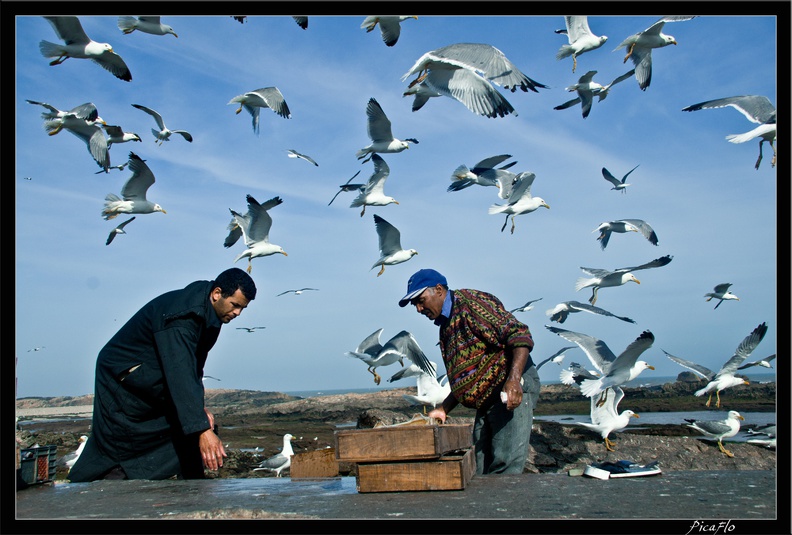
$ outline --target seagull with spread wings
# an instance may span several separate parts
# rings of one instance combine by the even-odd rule
[[[587,397],[601,396],[597,405],[605,404],[609,387],[619,387],[633,380],[646,369],[656,369],[645,361],[637,359],[641,354],[651,347],[654,341],[654,336],[649,330],[645,331],[634,341],[617,357],[603,341],[591,336],[551,326],[545,326],[548,330],[577,345],[581,348],[601,375],[596,378],[583,379],[580,385],[581,393]]]
[[[114,240],[117,235],[122,234],[126,234],[124,227],[136,219],[133,217],[121,223],[111,231],[106,241],[106,245],[108,245]]]
[[[150,115],[155,121],[159,129],[159,130],[152,128],[151,131],[157,140],[157,142],[160,146],[164,142],[169,140],[172,134],[180,134],[183,138],[189,142],[193,141],[192,135],[188,132],[184,130],[172,130],[167,128],[160,113],[150,108],[137,104],[132,104],[132,106]]]
[[[88,59],[92,60],[121,80],[128,81],[132,80],[131,72],[120,55],[116,54],[110,44],[93,41],[85,32],[77,16],[45,16],[45,18],[52,26],[59,39],[64,41],[63,45],[55,44],[45,40],[40,41],[40,52],[45,57],[52,57],[57,58],[49,63],[52,66],[60,64],[69,58]]]
[[[383,345],[380,342],[380,335],[384,329],[380,328],[362,341],[354,351],[346,352],[347,356],[358,358],[368,365],[368,370],[374,377],[374,382],[379,385],[382,377],[376,372],[376,368],[393,364],[398,362],[404,367],[404,360],[407,359],[425,373],[433,375],[436,371],[420,347],[416,339],[410,332],[403,330],[394,336]]]
[[[260,112],[262,108],[269,108],[278,115],[286,119],[291,119],[291,113],[282,93],[278,88],[273,86],[253,90],[237,96],[231,99],[228,104],[240,104],[235,113],[239,114],[243,108],[248,111],[252,118],[252,125],[254,133],[259,134],[259,122]]]
[[[618,405],[624,397],[624,392],[622,388],[616,386],[607,388],[613,395],[607,396],[604,404],[598,404],[594,397],[591,398],[590,418],[592,422],[578,422],[578,424],[598,433],[604,440],[606,450],[611,451],[615,451],[614,444],[609,438],[610,434],[625,428],[629,424],[630,418],[639,418],[638,414],[631,410],[618,411]]]
[[[374,165],[374,171],[364,186],[360,189],[357,197],[351,202],[350,207],[363,207],[360,216],[363,217],[367,206],[385,206],[389,204],[400,204],[392,197],[384,194],[384,185],[389,175],[390,169],[386,162],[378,154],[374,153],[370,157]]]
[[[551,319],[549,320],[563,324],[571,313],[584,312],[588,312],[593,314],[616,318],[629,323],[636,323],[635,321],[627,317],[618,316],[598,307],[585,303],[574,301],[568,301],[557,304],[554,308],[546,310],[546,314]]]
[[[651,244],[658,246],[658,238],[656,233],[650,225],[643,220],[639,219],[622,219],[602,223],[592,232],[599,232],[600,234],[597,239],[600,243],[602,250],[606,248],[612,232],[620,233],[635,232],[641,233]]]
[[[635,75],[641,90],[645,91],[651,83],[652,71],[652,50],[670,45],[677,45],[677,41],[673,36],[662,33],[665,23],[690,20],[696,16],[667,16],[658,20],[647,29],[627,37],[614,51],[627,47],[627,53],[623,61],[625,62],[630,58],[635,66]]]
[[[161,36],[171,34],[178,38],[178,36],[171,26],[161,23],[161,16],[141,16],[137,17],[131,16],[119,16],[117,20],[117,27],[125,34],[130,34],[137,30],[143,33]]]
[[[248,258],[248,274],[252,269],[252,259],[277,254],[288,255],[281,246],[270,243],[269,234],[272,223],[272,219],[268,210],[283,203],[281,198],[276,196],[261,204],[249,194],[246,197],[248,205],[248,213],[243,216],[234,210],[230,210],[243,235],[247,248],[234,259],[234,263],[243,258]]]
[[[240,330],[244,330],[249,333],[252,333],[256,331],[254,330],[260,329],[264,329],[267,327],[261,326],[257,326],[255,327],[238,327],[235,329]]]
[[[306,287],[304,288],[287,290],[276,295],[281,296],[287,294],[292,293],[296,295],[300,295],[305,291],[318,291],[318,289],[314,288]]]
[[[717,309],[724,300],[735,300],[739,301],[739,298],[728,289],[732,286],[732,283],[722,283],[714,286],[713,292],[709,292],[704,295],[709,303],[713,299],[719,300],[714,308]]]
[[[519,307],[515,308],[509,311],[512,313],[512,314],[516,312],[525,312],[533,309],[533,303],[537,302],[543,298],[538,298],[536,299],[527,301],[525,304]]]
[[[713,391],[716,395],[716,407],[720,407],[720,391],[738,385],[749,384],[748,380],[734,375],[744,361],[755,349],[764,337],[767,331],[767,325],[763,322],[744,338],[735,351],[734,355],[727,360],[717,373],[702,365],[674,356],[663,350],[668,358],[693,372],[707,381],[707,385],[693,394],[697,396],[709,395],[705,406],[710,407]]]
[[[508,198],[517,175],[506,170],[516,164],[515,160],[496,169],[495,167],[512,156],[504,154],[486,158],[476,163],[472,169],[463,164],[457,167],[451,177],[452,182],[446,190],[450,192],[463,190],[473,185],[499,187],[499,198],[504,199]]]
[[[593,69],[580,77],[577,83],[567,87],[566,90],[570,92],[577,92],[578,97],[553,108],[556,110],[561,110],[569,108],[577,104],[581,104],[582,116],[585,120],[590,113],[594,99],[594,97],[598,97],[598,102],[603,101],[608,95],[612,87],[616,84],[629,78],[634,74],[634,69],[618,77],[605,86],[593,81],[593,77],[598,73]]]
[[[398,139],[393,136],[391,122],[376,99],[370,98],[366,108],[367,120],[367,132],[372,143],[356,152],[356,157],[363,160],[362,164],[368,161],[373,153],[398,153],[408,149],[410,142],[417,144],[419,140],[412,138]]]
[[[632,185],[625,182],[627,178],[640,164],[639,164],[623,176],[621,180],[618,179],[614,176],[604,166],[602,169],[602,174],[605,179],[613,185],[612,190],[621,191],[623,194],[626,193],[626,187]]]
[[[558,34],[565,34],[568,39],[568,44],[562,45],[555,56],[558,61],[572,55],[573,61],[573,67],[572,72],[575,72],[577,64],[577,56],[589,51],[602,47],[609,38],[606,36],[597,36],[590,30],[588,22],[588,16],[564,16],[565,22],[565,29],[554,31]]]
[[[394,226],[379,216],[375,214],[374,219],[378,236],[380,257],[370,269],[380,266],[381,268],[377,275],[378,277],[384,273],[385,266],[399,264],[409,260],[419,253],[414,249],[403,249],[401,245],[400,236],[400,231]]]
[[[536,175],[530,172],[523,172],[518,174],[513,185],[513,188],[508,198],[508,202],[503,204],[492,204],[488,210],[488,214],[506,213],[506,219],[502,227],[501,232],[505,229],[510,217],[512,221],[511,232],[513,235],[515,228],[515,216],[530,213],[541,207],[550,208],[543,198],[539,197],[533,197],[531,194],[531,187]]]
[[[143,160],[134,153],[129,152],[129,168],[133,174],[128,178],[121,191],[121,197],[111,193],[106,196],[104,207],[101,213],[105,220],[113,219],[120,214],[145,214],[157,212],[167,213],[159,204],[149,201],[146,197],[148,189],[155,183],[155,176]]]
[[[104,125],[102,126],[107,136],[107,146],[109,150],[113,144],[138,141],[136,142],[142,142],[142,141],[139,135],[133,132],[125,132],[121,126],[115,125]]]
[[[742,365],[737,368],[739,370],[748,368],[756,366],[767,368],[773,368],[770,362],[776,358],[776,353],[759,360],[747,363]]]
[[[403,96],[416,94],[416,100],[420,97],[423,103],[431,96],[447,96],[458,101],[475,114],[491,118],[503,117],[509,114],[517,115],[513,107],[495,88],[493,83],[515,92],[518,88],[525,92],[529,91],[538,92],[538,88],[549,87],[531,79],[518,69],[500,50],[489,44],[473,43],[456,43],[423,54],[402,78],[402,82],[413,74],[419,75],[409,85]],[[414,104],[413,111],[419,109]],[[425,89],[418,88],[425,85]]]
[[[581,267],[579,268],[592,277],[579,277],[574,288],[578,291],[584,288],[592,287],[592,294],[589,303],[593,305],[596,303],[598,290],[605,287],[612,287],[624,285],[628,282],[634,282],[640,285],[640,281],[631,272],[647,269],[661,267],[670,263],[673,257],[670,254],[638,266],[630,267],[618,268],[612,271],[595,268]]]
[[[301,159],[307,161],[315,166],[319,165],[314,159],[307,155],[300,153],[293,149],[287,149],[287,157],[295,159]]]
[[[368,33],[372,32],[379,23],[383,43],[390,47],[394,46],[397,42],[400,36],[401,22],[411,18],[417,20],[418,16],[410,15],[386,16],[381,15],[377,16],[367,16],[362,23],[360,27]]]
[[[553,362],[560,366],[562,365],[562,362],[565,356],[564,353],[569,350],[575,348],[575,346],[568,346],[562,348],[549,357],[545,359],[539,363],[535,366],[537,371],[543,366],[549,362]]]
[[[777,154],[775,145],[777,113],[775,107],[766,96],[754,95],[743,95],[706,101],[683,108],[682,111],[693,111],[726,107],[732,107],[741,113],[751,122],[760,125],[746,133],[729,135],[725,138],[732,143],[743,143],[759,137],[759,155],[754,168],[758,170],[763,157],[762,152],[763,143],[767,142],[773,151],[773,156],[770,167],[775,167]]]
[[[109,143],[101,126],[107,123],[98,115],[97,107],[92,103],[86,103],[66,112],[58,110],[46,104],[28,100],[32,104],[40,104],[46,108],[55,111],[41,113],[45,120],[44,127],[50,137],[56,135],[64,129],[83,141],[92,157],[104,172],[110,167]]]

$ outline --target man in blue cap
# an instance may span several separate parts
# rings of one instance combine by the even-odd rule
[[[440,406],[428,414],[445,422],[447,414],[459,404],[476,410],[473,434],[478,474],[499,473],[522,473],[527,457],[534,410],[539,395],[540,385],[538,374],[530,356],[534,345],[529,328],[506,310],[498,298],[486,292],[470,289],[449,290],[446,278],[434,269],[421,269],[409,278],[407,292],[399,302],[401,308],[411,303],[419,313],[434,321],[439,327],[440,348],[452,391]]]

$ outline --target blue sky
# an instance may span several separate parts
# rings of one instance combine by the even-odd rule
[[[762,358],[777,351],[777,169],[770,166],[772,151],[765,143],[763,164],[754,170],[759,141],[731,145],[725,137],[754,127],[733,108],[682,113],[683,107],[706,100],[744,94],[764,95],[776,104],[778,31],[789,31],[772,16],[705,16],[664,26],[679,44],[655,51],[652,85],[642,92],[634,78],[621,83],[583,119],[579,108],[552,109],[575,96],[564,90],[590,69],[603,85],[633,67],[616,48],[623,39],[652,25],[663,13],[589,17],[592,32],[610,37],[602,48],[579,56],[575,74],[570,59],[554,59],[566,38],[553,32],[563,26],[563,13],[547,16],[431,16],[404,21],[398,44],[387,48],[378,33],[359,28],[366,14],[311,16],[305,31],[289,16],[250,16],[243,25],[228,16],[162,16],[178,35],[123,34],[115,23],[120,12],[100,16],[79,16],[88,36],[111,44],[131,69],[132,82],[123,82],[91,61],[72,59],[54,67],[38,52],[40,40],[59,42],[48,22],[37,15],[16,18],[15,156],[16,256],[15,346],[19,397],[92,394],[96,353],[124,322],[152,297],[230,268],[245,245],[223,248],[231,209],[245,211],[247,193],[261,202],[279,195],[284,202],[273,209],[270,239],[289,254],[254,259],[252,271],[259,294],[242,316],[225,326],[204,371],[222,380],[207,387],[278,391],[374,388],[364,363],[344,355],[371,333],[383,327],[382,342],[404,329],[411,331],[431,360],[440,363],[436,326],[410,308],[397,307],[412,272],[429,266],[445,274],[452,288],[476,288],[494,293],[510,309],[542,297],[533,310],[516,314],[533,332],[537,363],[569,343],[547,330],[546,310],[565,300],[587,301],[591,290],[574,291],[582,266],[610,269],[639,265],[664,255],[674,256],[669,266],[636,273],[641,283],[601,290],[596,306],[637,321],[636,325],[580,312],[557,326],[601,338],[617,355],[647,328],[656,342],[642,357],[657,368],[644,373],[663,377],[684,371],[660,350],[718,369],[756,326],[765,321],[770,329],[752,357]],[[401,78],[423,53],[458,42],[488,43],[500,49],[525,75],[550,87],[527,93],[498,89],[519,113],[495,120],[476,115],[449,97],[434,98],[414,113]],[[103,119],[140,135],[143,141],[112,146],[111,164],[126,162],[130,150],[145,160],[157,178],[148,196],[169,212],[141,215],[109,247],[104,244],[110,230],[126,217],[104,222],[100,214],[106,194],[118,193],[131,172],[114,170],[102,175],[81,141],[68,133],[47,137],[40,112],[25,99],[47,102],[63,111],[93,101]],[[499,199],[495,188],[474,187],[458,192],[446,192],[453,170],[497,154],[511,154],[518,163],[510,170],[536,173],[532,191],[552,207],[517,217],[515,234],[500,230],[504,217],[486,212]],[[360,170],[356,181],[369,177],[374,165],[356,160],[355,152],[368,144],[365,108],[373,96],[391,120],[395,137],[420,140],[402,153],[381,155],[392,169],[384,190],[400,202],[386,207],[349,208],[354,195],[344,192],[328,207],[339,186]],[[270,85],[280,88],[293,115],[288,121],[263,108],[257,137],[248,114],[227,102],[245,92]],[[408,263],[387,267],[380,278],[370,268],[379,256],[373,213],[399,227],[403,246],[419,251]],[[636,234],[614,234],[603,252],[593,231],[601,222],[624,218],[645,219],[659,235],[658,247]],[[176,137],[158,147],[150,130],[154,122],[131,103],[159,110],[170,128],[189,130],[195,142]],[[703,295],[725,281],[742,300],[715,307]],[[619,178],[635,166],[626,195],[612,190],[600,172],[604,166]],[[557,382],[559,368],[551,364],[539,371],[543,382]],[[311,155],[320,166],[286,157],[287,148]],[[588,364],[585,354],[574,348],[563,361]],[[310,286],[320,291],[275,296],[281,291]],[[779,166],[788,171],[787,154],[781,153]],[[266,326],[252,334],[236,327]],[[380,369],[385,379],[398,369]]]

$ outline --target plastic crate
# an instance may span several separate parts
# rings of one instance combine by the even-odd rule
[[[51,481],[55,478],[57,465],[57,458],[56,460],[57,449],[57,445],[48,445],[39,447],[23,449],[20,453],[20,472],[23,480],[29,484],[36,484]]]

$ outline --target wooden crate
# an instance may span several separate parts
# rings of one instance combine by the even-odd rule
[[[337,460],[355,463],[408,460],[428,460],[437,459],[447,453],[472,447],[472,424],[433,424],[429,425],[386,426],[377,428],[340,430],[335,431],[335,448]]]
[[[335,451],[332,447],[324,449],[300,453],[293,455],[290,467],[290,476],[292,479],[301,478],[324,478],[335,477],[339,475],[339,465],[335,458]]]
[[[378,463],[357,463],[357,490],[361,493],[415,491],[464,490],[470,479],[474,476],[476,469],[474,447],[460,452],[455,452],[441,457],[437,460]]]

